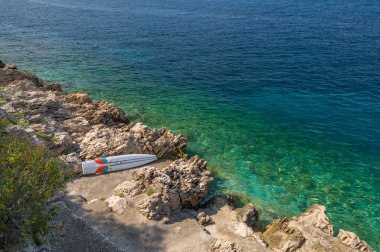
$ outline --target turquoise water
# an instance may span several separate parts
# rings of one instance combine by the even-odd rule
[[[327,205],[329,217],[337,229],[341,228],[355,232],[378,250],[380,246],[380,199],[379,195],[380,147],[380,4],[376,1],[292,1],[288,0],[270,1],[166,1],[34,0],[0,1],[0,58],[36,73],[43,78],[61,82],[69,90],[85,89],[94,97],[116,103],[135,119],[156,127],[164,126],[189,137],[188,152],[199,154],[207,160],[216,177],[211,194],[222,192],[235,192],[262,208],[264,220],[298,214],[314,203]]]

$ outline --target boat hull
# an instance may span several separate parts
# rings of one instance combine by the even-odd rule
[[[94,160],[82,162],[82,174],[97,174],[106,173],[114,171],[129,169],[141,166],[152,162],[158,159],[155,155],[145,154],[129,154],[131,155],[126,155],[114,156],[102,158],[98,158]]]

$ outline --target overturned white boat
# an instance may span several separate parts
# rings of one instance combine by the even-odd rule
[[[94,160],[82,162],[82,174],[97,174],[104,173],[121,170],[128,169],[144,165],[157,160],[157,158],[155,155],[145,154],[132,154],[128,155],[124,155],[107,157],[98,158]]]

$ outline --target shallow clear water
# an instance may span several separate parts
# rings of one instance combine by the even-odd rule
[[[336,227],[355,232],[375,248],[380,249],[380,196],[379,176],[380,166],[380,5],[378,1],[293,1],[287,0],[251,1],[245,0],[229,1],[197,0],[193,1],[113,0],[22,0],[0,1],[0,58],[36,73],[46,79],[62,82],[68,90],[85,89],[94,97],[114,102],[135,118],[155,127],[165,126],[189,137],[188,152],[198,153],[208,161],[216,179],[211,193],[236,192],[264,209],[264,219],[298,214],[314,203],[327,205],[328,215]]]

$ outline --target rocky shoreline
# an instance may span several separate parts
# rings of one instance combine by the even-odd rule
[[[67,230],[74,230],[79,220],[86,224],[88,238],[100,237],[103,245],[97,247],[99,251],[115,251],[115,245],[122,251],[258,251],[374,251],[368,244],[353,233],[340,230],[338,235],[334,237],[333,226],[325,214],[326,208],[320,205],[313,205],[304,213],[292,218],[284,218],[276,220],[266,227],[260,227],[259,211],[249,203],[240,208],[236,207],[228,197],[215,197],[207,202],[202,202],[213,179],[207,168],[207,162],[196,156],[188,158],[184,151],[187,141],[185,137],[174,134],[165,128],[152,129],[141,123],[130,122],[129,117],[120,109],[109,102],[92,100],[85,92],[64,93],[60,85],[47,82],[26,71],[19,71],[15,65],[4,64],[0,63],[0,119],[5,118],[16,123],[6,128],[6,132],[30,140],[36,145],[43,144],[59,155],[68,165],[67,173],[72,175],[73,181],[69,183],[67,193],[62,193],[53,200],[65,217],[55,221],[65,221],[68,217],[75,221],[67,221]],[[106,156],[132,153],[156,154],[161,163],[134,170],[93,177],[78,177],[81,161]],[[163,247],[144,247],[157,239],[157,233],[139,243],[130,243],[132,237],[124,243],[118,244],[117,233],[123,234],[122,228],[113,231],[112,235],[98,235],[97,231],[107,233],[111,225],[101,225],[87,212],[94,212],[130,226],[136,224],[159,228],[169,234],[161,238]],[[70,237],[61,237],[55,246],[53,241],[45,250],[52,251],[67,251],[86,246],[85,239],[72,241]],[[99,181],[106,183],[97,195],[87,189]],[[179,232],[178,230],[191,230],[191,234]],[[135,219],[125,220],[133,212]],[[101,199],[100,193],[107,194],[107,198]],[[106,176],[114,180],[105,181]],[[32,246],[29,250],[39,250]],[[146,230],[137,231],[145,234]],[[91,251],[97,251],[95,246]]]

